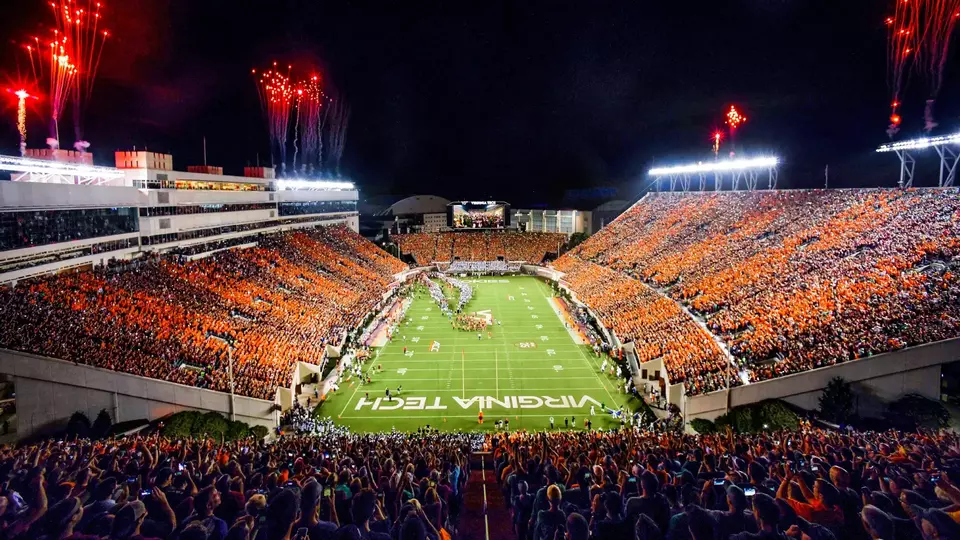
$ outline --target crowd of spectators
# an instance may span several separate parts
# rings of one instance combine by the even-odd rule
[[[51,440],[0,448],[0,536],[11,539],[134,540],[267,540],[292,538],[443,539],[481,532],[460,529],[464,517],[483,514],[481,498],[469,505],[471,463],[479,450],[490,451],[492,468],[518,540],[570,539],[771,540],[943,540],[960,538],[960,436],[949,431],[883,432],[828,431],[804,426],[797,430],[750,434],[685,435],[649,432],[636,428],[608,431],[501,432],[483,435],[422,429],[412,433],[353,434],[324,421],[315,435],[282,436],[271,444],[249,439],[227,443],[211,439],[174,439],[155,434],[103,440]]]
[[[555,253],[559,255],[558,251],[567,243],[567,235],[563,233],[531,232],[507,232],[500,236],[507,261],[523,261],[533,264],[540,264],[546,257],[548,253]]]
[[[138,540],[144,539],[197,540],[273,540],[297,538],[433,539],[448,538],[455,534],[463,508],[463,494],[470,471],[469,456],[482,442],[479,436],[430,432],[356,435],[341,431],[327,431],[310,437],[284,437],[271,445],[251,440],[225,444],[214,440],[174,440],[156,435],[104,441],[46,441],[39,444],[0,448],[3,481],[0,485],[0,536],[11,539]]]
[[[715,340],[701,327],[674,301],[661,295],[642,282],[604,266],[570,257],[563,257],[554,264],[555,269],[565,272],[563,280],[576,295],[579,300],[592,308],[604,326],[613,329],[621,341],[634,343],[638,363],[661,359],[671,384],[685,383],[687,393],[695,394],[724,388],[724,376],[727,370],[727,359]]]
[[[128,265],[55,276],[0,290],[0,346],[8,348],[178,383],[221,391],[228,391],[228,347],[232,347],[237,394],[272,400],[277,386],[287,386],[296,362],[321,363],[328,343],[338,343],[378,305],[395,272],[406,267],[345,227],[334,226],[261,237],[256,248],[226,251],[192,262],[183,262],[180,257],[158,257]]]
[[[437,247],[437,235],[426,233],[393,234],[391,237],[397,244],[402,253],[408,254],[412,256],[418,265],[427,265],[434,261]]]
[[[960,196],[956,189],[868,190],[804,190],[725,193],[651,194],[573,251],[557,267],[569,267],[583,260],[611,269],[625,277],[643,281],[705,318],[710,329],[723,340],[751,380],[765,379],[960,335],[960,308],[957,266]]]
[[[456,234],[454,244],[454,260],[458,259],[470,261],[479,261],[496,260],[496,256],[491,248],[491,233],[487,232],[461,232]]]
[[[451,261],[457,258],[466,261],[495,261],[501,258],[508,261],[523,261],[535,264],[542,263],[548,253],[556,253],[567,241],[567,235],[560,233],[488,231],[477,232],[471,231],[458,232],[401,234],[393,236],[403,253],[412,255],[419,265],[427,265],[435,261]]]
[[[502,275],[510,273],[516,273],[520,271],[520,265],[516,263],[510,263],[500,260],[498,261],[454,261],[446,268],[445,272],[453,274],[462,273],[485,275]]]
[[[819,540],[926,540],[960,538],[960,455],[957,434],[929,432],[842,433],[808,429],[797,431],[749,435],[685,436],[629,430],[613,433],[580,432],[516,433],[492,437],[496,472],[518,539],[691,540],[783,540],[787,538]]]

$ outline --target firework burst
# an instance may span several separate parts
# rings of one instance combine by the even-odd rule
[[[286,149],[291,113],[295,100],[295,88],[291,81],[289,65],[286,75],[277,71],[277,64],[275,61],[272,68],[259,74],[257,85],[262,108],[267,121],[269,135],[271,143],[271,156],[277,150],[281,172],[285,172]],[[252,70],[253,74],[257,76],[257,70]]]

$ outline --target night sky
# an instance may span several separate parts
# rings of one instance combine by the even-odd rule
[[[831,186],[894,185],[894,156],[877,156],[871,150],[886,140],[885,2],[839,2],[835,0],[731,0],[722,2],[412,1],[315,1],[112,0],[107,9],[114,36],[106,51],[85,126],[99,162],[111,165],[113,149],[137,147],[173,153],[175,169],[202,162],[201,137],[208,138],[208,161],[236,174],[244,164],[268,160],[268,141],[250,68],[268,66],[273,59],[298,66],[316,65],[345,92],[353,111],[341,168],[368,196],[430,193],[454,199],[488,197],[523,205],[546,204],[589,207],[592,201],[565,196],[566,190],[614,187],[625,200],[638,195],[648,166],[710,157],[710,132],[722,125],[724,111],[733,103],[749,118],[735,141],[748,155],[776,151],[785,160],[780,187],[822,186],[824,165],[830,163]],[[15,78],[17,47],[50,18],[42,1],[24,0],[0,22],[10,54],[0,54],[0,77]],[[960,78],[951,62],[937,108],[942,132],[955,128],[960,105]],[[903,135],[919,135],[925,93],[917,76],[905,101]],[[8,99],[0,119],[0,153],[16,153],[15,113]],[[46,133],[38,111],[30,118],[30,147],[42,146]]]

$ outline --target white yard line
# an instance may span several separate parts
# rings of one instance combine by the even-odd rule
[[[612,395],[588,358],[584,353],[582,347],[578,347],[578,350],[588,369],[592,372],[611,400],[612,403],[617,403],[617,399]],[[564,322],[561,315],[554,307],[553,303],[549,297],[544,296],[544,299],[555,313],[562,323]],[[546,285],[541,284],[542,286]]]

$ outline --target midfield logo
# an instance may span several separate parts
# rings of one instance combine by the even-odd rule
[[[500,399],[490,396],[477,396],[467,399],[456,397],[444,398],[438,397],[430,398],[417,396],[395,397],[391,400],[381,397],[371,400],[361,397],[354,410],[359,411],[366,407],[376,411],[409,410],[444,410],[451,406],[459,405],[464,410],[478,408],[483,410],[492,409],[538,409],[543,407],[557,409],[583,408],[587,405],[601,406],[600,402],[589,396],[583,395],[578,400],[571,396],[552,397],[546,396],[505,396]],[[433,399],[430,405],[428,399]]]

